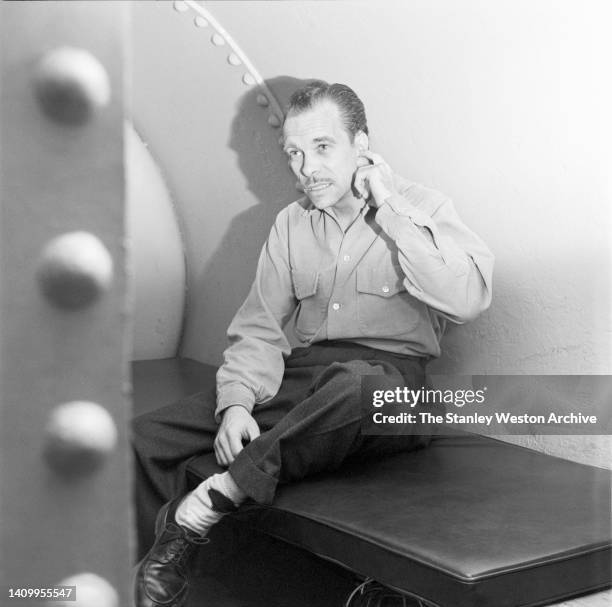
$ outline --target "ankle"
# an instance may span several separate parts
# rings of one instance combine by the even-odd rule
[[[235,482],[228,471],[220,474],[215,474],[204,481],[181,501],[176,512],[175,519],[178,524],[203,536],[207,534],[210,528],[220,520],[224,515],[232,512],[246,499],[246,495]]]
[[[211,478],[212,487],[231,500],[236,507],[240,506],[248,497],[246,493],[239,487],[231,475],[229,471],[216,475]]]

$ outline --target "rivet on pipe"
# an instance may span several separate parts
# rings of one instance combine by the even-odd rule
[[[40,289],[46,298],[56,307],[68,309],[82,308],[97,301],[109,287],[113,278],[113,263],[110,254],[102,242],[95,235],[85,232],[70,232],[57,237],[50,241],[42,251],[38,266],[37,277]]]
[[[47,464],[62,476],[71,477],[80,476],[92,473],[101,466],[115,447],[117,442],[117,430],[113,419],[106,409],[97,403],[85,401],[72,401],[56,406],[50,413],[45,432],[46,436],[44,450],[44,454]]]
[[[96,574],[88,572],[84,572],[66,578],[60,581],[56,586],[63,586],[74,587],[76,592],[71,600],[63,601],[56,598],[44,603],[49,607],[119,607],[119,597],[117,592],[113,586],[105,579]]]
[[[194,23],[197,27],[204,28],[209,27],[209,23],[207,19],[200,15],[199,15],[194,18]]]
[[[262,94],[258,94],[257,97],[257,102],[260,106],[265,107],[269,106],[269,101],[266,95]]]
[[[189,8],[187,4],[182,0],[175,0],[174,4],[173,5],[174,9],[178,12],[186,12]]]
[[[242,62],[239,57],[234,53],[232,53],[228,55],[228,63],[234,66],[239,66]]]
[[[223,46],[226,42],[224,37],[220,34],[218,33],[214,33],[211,38],[211,42],[216,46]]]
[[[244,84],[249,85],[253,85],[257,82],[256,81],[252,74],[246,72],[243,76],[242,80]]]
[[[280,126],[281,122],[277,115],[273,114],[271,114],[268,118],[268,124],[276,128]]]
[[[82,49],[70,47],[60,47],[45,54],[36,67],[34,78],[34,91],[42,109],[48,117],[60,123],[70,125],[81,125],[88,121],[95,112],[109,103],[111,92],[109,77],[103,65],[90,53]]]

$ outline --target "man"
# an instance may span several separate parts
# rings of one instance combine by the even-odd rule
[[[141,499],[170,499],[157,515],[155,543],[138,568],[137,607],[183,606],[188,592],[187,563],[199,544],[205,543],[210,527],[249,498],[260,503],[271,503],[278,483],[292,482],[318,471],[336,468],[348,458],[378,456],[427,445],[427,436],[365,436],[361,431],[360,376],[381,375],[403,385],[423,387],[426,361],[440,355],[440,342],[447,320],[460,324],[476,316],[490,305],[493,258],[486,245],[461,222],[447,196],[397,177],[379,154],[370,151],[365,109],[356,94],[345,85],[313,81],[292,96],[283,128],[282,144],[304,197],[281,210],[260,255],[256,275],[250,293],[228,328],[229,345],[217,375],[216,408],[204,392],[135,421],[135,448],[141,474]],[[189,457],[214,449],[218,463],[228,469],[205,480],[185,496],[184,464]],[[305,346],[291,351],[283,327],[296,311],[295,332]]]

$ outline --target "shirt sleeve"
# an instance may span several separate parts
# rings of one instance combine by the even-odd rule
[[[295,309],[297,302],[293,292],[289,267],[286,216],[281,211],[260,254],[255,279],[247,297],[230,324],[227,332],[229,345],[224,354],[224,361],[217,373],[217,407],[215,413],[216,420],[220,422],[221,414],[229,406],[240,405],[251,411],[256,403],[263,403],[272,398],[278,391],[284,372],[284,359],[290,352],[290,345],[283,331],[283,327]]]
[[[490,305],[492,293],[493,254],[479,237],[463,224],[449,198],[438,192],[414,184],[398,194],[391,195],[379,208],[376,214],[376,221],[398,246],[399,262],[406,276],[405,285],[409,293],[451,321],[460,324],[474,318]]]

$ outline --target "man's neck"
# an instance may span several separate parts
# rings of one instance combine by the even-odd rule
[[[351,198],[346,198],[329,208],[329,210],[335,217],[341,227],[345,231],[354,222],[364,205],[364,201],[351,195]]]

